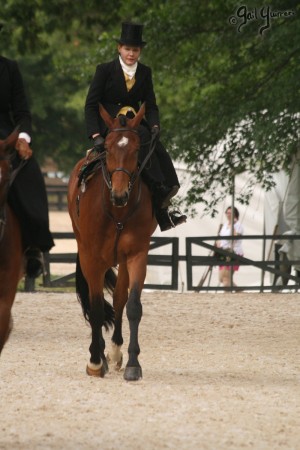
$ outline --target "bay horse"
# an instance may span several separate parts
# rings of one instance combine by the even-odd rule
[[[23,277],[23,254],[21,232],[20,226],[16,217],[7,203],[8,190],[12,180],[12,172],[10,160],[10,153],[15,147],[16,142],[18,138],[18,132],[14,132],[4,140],[0,140],[0,354],[12,328],[12,318],[11,311],[15,297],[19,280]]]
[[[89,376],[103,377],[108,370],[108,362],[117,369],[121,369],[123,356],[121,350],[123,342],[122,331],[122,318],[125,304],[130,333],[128,351],[128,360],[124,372],[124,378],[128,381],[135,381],[142,378],[142,369],[138,360],[140,349],[138,339],[138,329],[142,314],[141,295],[146,274],[147,258],[151,237],[157,225],[153,209],[150,191],[140,176],[141,168],[138,163],[138,155],[140,140],[137,129],[145,113],[145,106],[142,105],[136,116],[131,119],[121,116],[113,119],[101,104],[99,112],[109,130],[105,142],[105,152],[102,170],[95,171],[89,181],[80,185],[78,181],[78,174],[86,159],[80,160],[72,171],[69,182],[68,199],[69,212],[78,247],[76,270],[76,288],[78,300],[81,304],[84,316],[91,326],[90,358],[87,364],[86,371]],[[105,352],[105,343],[102,332],[102,327],[107,329],[114,326],[111,347],[106,359]],[[113,306],[104,298],[104,287],[112,288]],[[117,276],[112,268],[118,266]]]

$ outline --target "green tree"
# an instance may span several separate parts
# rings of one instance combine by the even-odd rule
[[[243,23],[243,17],[236,17],[238,7],[235,2],[228,1],[224,2],[212,1],[200,4],[193,0],[162,3],[159,13],[160,25],[156,19],[154,11],[147,16],[152,34],[151,42],[156,42],[156,46],[151,45],[152,59],[160,62],[159,81],[159,101],[162,106],[165,127],[168,131],[168,141],[172,142],[175,155],[184,160],[193,173],[192,186],[188,195],[188,204],[192,205],[200,201],[205,203],[207,210],[214,214],[220,201],[231,192],[233,176],[246,170],[249,175],[247,184],[237,198],[241,202],[248,202],[255,184],[260,183],[267,190],[273,185],[272,174],[282,168],[288,169],[292,157],[295,153],[299,144],[299,61],[300,7],[298,1],[282,2],[272,2],[272,7],[265,7],[257,2],[247,2],[246,11],[240,9],[239,14],[247,12],[248,22],[238,30],[238,25]],[[266,14],[275,16],[270,19],[269,28],[260,33],[267,21]],[[233,27],[228,20],[234,15],[238,23]],[[162,22],[169,33],[158,33]],[[275,15],[276,11],[289,11],[290,15]],[[155,59],[157,53],[161,56]]]
[[[271,7],[255,1],[238,4],[233,0],[212,0],[205,2],[197,0],[123,0],[74,2],[54,0],[7,0],[0,17],[6,22],[1,38],[7,55],[20,60],[28,88],[34,117],[36,146],[39,156],[51,155],[60,160],[61,168],[68,171],[88,146],[84,131],[83,108],[86,92],[97,63],[112,59],[117,49],[113,38],[119,36],[121,20],[130,19],[145,23],[144,37],[148,44],[143,51],[142,61],[152,66],[155,86],[162,122],[162,138],[174,157],[184,161],[192,172],[192,185],[186,199],[188,206],[202,201],[213,215],[220,201],[230,192],[234,175],[246,171],[249,175],[247,185],[237,198],[242,203],[249,200],[254,184],[259,183],[267,190],[272,184],[272,174],[283,168],[287,169],[299,143],[299,102],[300,6],[297,0],[273,1]]]
[[[78,3],[67,0],[60,1],[56,0],[49,2],[45,0],[8,0],[1,12],[0,20],[4,25],[1,35],[1,53],[5,56],[18,60],[21,68],[33,117],[33,147],[36,155],[41,163],[47,155],[59,162],[60,169],[68,172],[83,154],[90,144],[85,135],[83,108],[89,82],[97,62],[106,56],[113,44],[106,31],[106,23],[110,20],[115,23],[117,19],[113,12],[118,8],[119,1],[101,1],[101,9],[98,1],[94,0]]]

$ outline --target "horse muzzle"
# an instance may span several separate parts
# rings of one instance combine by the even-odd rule
[[[110,198],[113,205],[113,206],[118,207],[124,207],[127,205],[129,198],[129,193],[130,192],[126,191],[122,194],[121,195],[116,193],[114,190],[113,191],[112,189]]]

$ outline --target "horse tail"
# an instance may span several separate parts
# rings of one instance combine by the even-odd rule
[[[76,288],[77,298],[82,308],[83,315],[86,321],[90,323],[90,308],[89,293],[88,284],[82,272],[79,256],[77,252],[76,265]],[[114,326],[115,315],[113,306],[104,298],[104,314],[105,316],[103,325],[107,332],[110,327]],[[110,269],[112,273],[107,275],[108,281],[105,275],[105,288],[112,290],[115,285],[116,280],[116,276],[114,272]]]
[[[117,280],[117,276],[114,270],[112,268],[108,270],[105,275],[105,279],[104,283],[105,287],[110,294],[112,294],[116,285]]]
[[[76,263],[76,288],[77,298],[82,308],[83,314],[85,319],[89,322],[89,314],[90,310],[88,285],[82,271],[79,258],[79,254],[77,252]]]

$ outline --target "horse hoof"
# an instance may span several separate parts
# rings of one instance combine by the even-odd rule
[[[115,369],[115,370],[120,371],[122,367],[123,361],[123,355],[121,355],[121,359],[120,360],[116,362]]]
[[[104,365],[101,363],[98,365],[92,363],[88,363],[86,367],[86,373],[90,376],[103,378],[105,375],[106,371]]]
[[[119,361],[115,361],[110,358],[108,354],[107,359],[107,360],[110,365],[114,367],[112,368],[116,371],[121,371],[122,366],[123,362],[123,356],[121,353],[121,357]]]
[[[141,367],[126,367],[124,373],[124,379],[127,381],[137,381],[142,378],[142,371]]]

